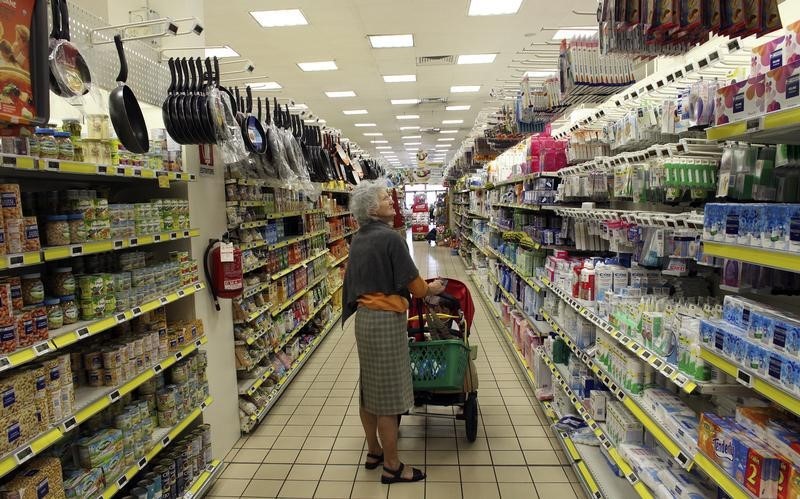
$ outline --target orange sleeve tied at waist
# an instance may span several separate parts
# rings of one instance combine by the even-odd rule
[[[389,311],[403,313],[407,311],[409,307],[408,301],[403,297],[399,295],[388,295],[381,293],[369,293],[361,296],[358,300],[359,305],[374,310]],[[428,284],[419,276],[408,285],[408,289],[415,298],[421,298],[426,297]]]

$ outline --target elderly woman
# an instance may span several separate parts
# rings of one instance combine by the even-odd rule
[[[406,412],[414,403],[407,333],[407,312],[411,295],[418,298],[441,293],[445,287],[438,281],[428,284],[421,278],[409,252],[406,242],[391,226],[395,213],[391,196],[387,191],[386,183],[376,182],[361,182],[351,195],[350,208],[359,223],[360,227],[351,244],[349,262],[344,281],[343,324],[351,314],[355,314],[355,332],[360,364],[360,416],[368,444],[366,469],[374,469],[383,464],[382,484],[423,481],[426,476],[421,470],[406,467],[400,462],[397,449],[398,423],[397,415]]]

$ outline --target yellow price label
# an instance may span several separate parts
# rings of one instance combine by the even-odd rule
[[[158,184],[160,188],[166,188],[166,189],[170,188],[170,183],[169,176],[167,175],[159,175],[158,178]]]

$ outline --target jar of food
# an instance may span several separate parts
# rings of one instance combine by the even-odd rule
[[[86,227],[84,220],[84,215],[80,213],[67,215],[67,219],[69,227],[69,238],[71,244],[77,244],[86,242],[88,239],[88,230]]]
[[[40,128],[36,128],[36,132],[28,137],[28,150],[30,155],[34,157],[38,157],[39,153],[39,137],[38,133]]]
[[[41,303],[44,299],[44,286],[42,282],[40,273],[33,273],[24,275],[23,274],[21,283],[22,295],[24,306],[33,305]]]
[[[69,132],[63,131],[56,131],[54,134],[58,149],[58,159],[63,160],[74,160],[74,146]]]
[[[62,130],[69,133],[73,137],[80,138],[82,129],[81,122],[77,119],[64,119],[62,125]]]
[[[64,325],[73,324],[78,321],[79,314],[77,305],[75,299],[75,295],[68,295],[60,297],[60,302],[63,315],[63,321]]]
[[[54,134],[55,132],[51,129],[41,129],[41,133],[39,133],[39,157],[45,159],[58,159],[58,145]]]
[[[72,271],[72,267],[64,267],[55,269],[52,279],[52,290],[55,295],[62,296],[75,294],[76,285],[76,281]]]
[[[70,229],[67,215],[52,215],[47,217],[46,232],[46,238],[48,246],[58,246],[69,245],[71,240],[70,233]]]
[[[47,298],[45,302],[48,324],[48,328],[51,330],[59,328],[64,325],[64,317],[59,298]]]

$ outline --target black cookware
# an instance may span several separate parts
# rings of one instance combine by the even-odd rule
[[[132,89],[126,85],[128,70],[124,49],[120,35],[115,35],[114,39],[120,62],[120,71],[117,77],[118,86],[109,94],[109,107],[111,119],[114,129],[122,145],[129,151],[139,154],[146,153],[149,149],[149,139],[147,126],[138,102]]]
[[[51,34],[51,50],[49,58],[51,89],[55,93],[64,97],[72,97],[86,94],[90,90],[92,79],[87,62],[78,49],[71,41],[67,0],[51,0],[53,19],[53,30]]]
[[[246,92],[247,98],[246,100],[247,104],[246,115],[242,122],[242,132],[245,144],[250,151],[257,154],[263,154],[267,147],[266,135],[262,125],[260,119],[252,114],[252,91],[250,86],[246,86]]]

